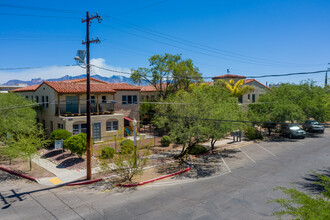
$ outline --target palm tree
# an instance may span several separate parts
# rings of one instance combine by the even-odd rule
[[[243,96],[245,94],[254,91],[254,88],[248,85],[244,85],[244,79],[242,79],[238,81],[235,83],[235,81],[231,79],[231,80],[225,82],[226,87],[234,97],[238,97],[239,98]]]

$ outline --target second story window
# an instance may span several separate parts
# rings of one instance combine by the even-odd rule
[[[42,106],[45,107],[45,98],[46,97],[42,96]]]
[[[135,95],[125,95],[127,96],[122,96],[122,104],[124,105],[137,104],[137,96]]]
[[[107,103],[106,96],[102,96],[102,103]]]
[[[46,96],[46,100],[45,107],[48,108],[49,106],[49,100],[48,96]]]
[[[91,96],[91,104],[95,104],[95,96]]]
[[[36,103],[40,104],[39,103],[39,98],[40,97],[36,96]]]

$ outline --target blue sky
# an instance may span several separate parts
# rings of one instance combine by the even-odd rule
[[[101,66],[128,72],[131,68],[148,67],[148,60],[152,55],[165,53],[182,54],[183,58],[191,58],[204,76],[210,77],[225,74],[228,68],[231,74],[250,76],[324,70],[329,67],[330,30],[329,26],[330,14],[330,1],[323,0],[227,0],[211,1],[183,0],[179,1],[169,0],[101,1],[41,1],[37,0],[29,1],[2,0],[0,4],[0,16],[3,22],[0,27],[0,68],[34,66],[47,66],[43,69],[11,71],[0,71],[0,84],[12,79],[28,80],[35,77],[54,78],[64,75],[76,75],[84,73],[84,69],[77,67],[57,67],[53,65],[75,64],[73,59],[78,49],[85,49],[81,42],[85,37],[85,24],[80,23],[87,10],[93,14],[97,11],[103,19],[102,23],[93,22],[91,29],[91,37],[99,37],[102,43],[91,46],[91,57],[94,63]],[[322,74],[258,79],[263,83],[293,82],[298,83],[309,78],[317,81],[319,85],[324,85],[324,72]],[[91,73],[112,76],[111,72],[93,69]],[[23,7],[7,7],[9,4]]]

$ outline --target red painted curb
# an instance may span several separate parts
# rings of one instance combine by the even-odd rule
[[[134,184],[118,184],[115,186],[128,187],[134,187],[143,185],[159,180],[169,177],[183,173],[187,172],[192,169],[189,166],[187,169],[170,174],[156,178],[143,182],[138,183]]]
[[[81,185],[85,185],[95,183],[103,180],[103,178],[101,178],[99,179],[86,181],[82,182],[70,183],[66,184],[66,186],[72,186]]]
[[[8,168],[0,167],[0,169],[14,175],[19,176],[23,178],[29,179],[29,180],[37,182],[36,178],[31,177],[23,174],[21,174],[15,171],[7,169]]]

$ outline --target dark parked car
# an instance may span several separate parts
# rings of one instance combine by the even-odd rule
[[[303,129],[307,131],[313,132],[313,131],[315,132],[319,132],[323,133],[325,128],[323,125],[319,124],[320,123],[314,120],[307,120],[303,125]]]
[[[299,127],[298,125],[292,124],[285,124],[281,125],[281,131],[284,137],[285,136],[286,136],[290,138],[305,138],[306,132]]]

